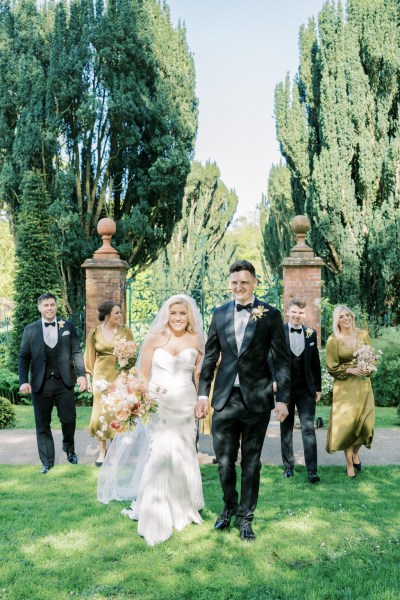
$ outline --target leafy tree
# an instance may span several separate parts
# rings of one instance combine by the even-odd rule
[[[172,28],[167,7],[154,0],[76,0],[36,5],[33,0],[0,0],[0,33],[2,41],[0,52],[0,193],[6,205],[13,227],[18,228],[21,221],[18,216],[23,200],[21,183],[27,170],[37,169],[41,171],[51,202],[49,209],[57,225],[57,239],[60,268],[72,308],[80,308],[84,282],[80,265],[98,246],[97,223],[102,216],[114,216],[118,225],[115,242],[121,254],[137,273],[155,260],[172,235],[173,227],[181,215],[181,202],[197,128],[197,101],[194,90],[194,64],[187,47],[184,28]]]
[[[37,299],[43,292],[52,292],[58,299],[61,313],[63,312],[62,303],[62,285],[55,239],[51,232],[55,225],[49,214],[50,199],[46,191],[42,175],[34,172],[26,172],[22,184],[22,204],[17,231],[15,288],[14,298],[16,304],[13,316],[13,326],[9,351],[10,359],[12,367],[16,368],[18,355],[24,327],[29,323],[38,319]]]
[[[196,294],[200,288],[202,273],[207,275],[210,282],[217,277],[218,285],[222,276],[216,272],[223,272],[225,278],[229,261],[233,254],[235,245],[224,246],[226,231],[230,224],[237,206],[238,199],[234,191],[229,191],[221,180],[219,169],[215,163],[207,162],[204,167],[200,162],[194,161],[187,180],[182,205],[182,218],[175,228],[170,243],[166,247],[154,267],[154,271],[160,274],[157,278],[160,284],[162,281],[166,288],[183,291],[189,294]]]
[[[15,254],[14,241],[10,232],[9,223],[0,216],[0,299],[4,299],[11,300],[13,296],[13,279],[15,264]]]
[[[325,275],[328,295],[333,302],[344,301],[382,315],[390,304],[399,313],[400,280],[398,266],[400,257],[398,176],[400,161],[399,92],[400,62],[399,3],[394,0],[366,2],[362,0],[348,0],[345,18],[341,4],[326,3],[318,17],[300,30],[300,64],[298,73],[291,85],[289,78],[276,87],[275,106],[278,139],[290,176],[292,210],[297,213],[307,213],[312,223],[311,239],[315,250],[325,261],[328,268]],[[278,229],[284,224],[277,210]]]
[[[295,215],[295,211],[293,206],[291,188],[291,174],[288,168],[281,164],[271,168],[268,181],[268,195],[263,197],[261,207],[261,227],[263,238],[263,249],[266,260],[274,274],[282,277],[281,261],[288,255],[293,244],[293,235],[290,226],[290,221]]]

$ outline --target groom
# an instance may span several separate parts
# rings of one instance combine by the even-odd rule
[[[59,320],[56,315],[57,308],[55,295],[46,292],[38,298],[38,309],[41,314],[41,319],[25,327],[19,357],[19,370],[20,390],[22,394],[32,394],[36,426],[37,445],[42,465],[41,473],[45,474],[53,467],[55,458],[54,443],[50,425],[53,405],[57,406],[57,412],[61,422],[63,437],[63,448],[70,463],[77,464],[78,460],[74,448],[74,440],[76,417],[73,368],[75,367],[78,376],[77,381],[80,392],[86,388],[85,368],[78,338],[72,321]],[[28,371],[30,370],[30,384],[28,380]]]
[[[206,417],[208,410],[208,398],[217,362],[221,354],[221,361],[215,381],[212,403],[214,410],[212,428],[214,447],[219,468],[220,481],[223,492],[224,507],[215,524],[216,530],[223,530],[229,527],[232,516],[236,514],[236,520],[242,540],[251,541],[255,539],[252,524],[258,497],[261,465],[260,456],[271,412],[274,405],[271,374],[267,355],[271,351],[276,374],[277,388],[276,419],[281,422],[288,416],[287,404],[290,398],[290,358],[286,343],[281,315],[277,309],[258,300],[254,295],[257,283],[254,266],[247,260],[238,260],[230,268],[230,286],[235,299],[215,309],[210,327],[199,384],[199,399],[196,405],[196,418]],[[236,487],[236,473],[235,464],[241,443],[241,486],[240,503]]]

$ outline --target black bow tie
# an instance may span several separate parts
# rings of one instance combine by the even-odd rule
[[[47,327],[51,326],[55,327],[56,323],[54,322],[45,322],[45,327]]]
[[[250,303],[246,305],[237,304],[236,306],[236,310],[238,311],[245,310],[248,312],[251,312],[252,308],[252,303]]]
[[[299,329],[291,327],[290,329],[290,333],[298,332],[296,333],[300,334],[302,333],[302,329]]]

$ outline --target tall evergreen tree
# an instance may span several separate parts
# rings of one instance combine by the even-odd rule
[[[81,301],[84,281],[80,265],[98,246],[97,223],[102,216],[113,215],[118,225],[115,241],[121,254],[137,272],[153,261],[170,239],[174,225],[181,215],[181,200],[193,150],[197,126],[197,101],[194,90],[194,64],[187,47],[184,28],[172,28],[167,7],[154,0],[65,0],[36,7],[34,0],[0,0],[0,32],[2,43],[0,50],[0,194],[5,202],[14,226],[18,228],[18,213],[22,204],[21,183],[26,170],[41,169],[51,201],[50,210],[56,222],[60,267],[71,304],[77,309]]]
[[[291,177],[291,204],[296,213],[307,213],[312,223],[312,242],[316,252],[326,261],[326,293],[333,302],[344,301],[362,306],[371,312],[381,314],[391,305],[399,312],[400,279],[397,266],[400,261],[399,219],[400,215],[398,188],[400,124],[399,120],[400,36],[398,25],[400,18],[400,4],[395,0],[348,0],[345,18],[342,4],[326,3],[319,15],[317,25],[313,19],[300,30],[300,68],[291,86],[288,78],[276,88],[275,108],[278,140]],[[284,222],[278,214],[278,229]]]
[[[19,224],[17,230],[15,290],[14,296],[15,306],[13,317],[13,326],[9,354],[12,367],[16,368],[18,355],[24,327],[29,323],[38,319],[37,299],[43,292],[52,292],[57,298],[61,313],[63,312],[62,295],[62,284],[54,237],[51,232],[55,225],[54,221],[49,215],[50,198],[46,191],[44,180],[40,173],[30,172],[25,172],[21,187],[22,191],[22,206],[19,216]]]

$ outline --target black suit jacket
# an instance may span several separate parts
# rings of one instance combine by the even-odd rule
[[[237,351],[234,323],[235,302],[232,301],[216,309],[210,326],[199,383],[199,396],[208,396],[218,360],[221,354],[221,360],[214,386],[212,405],[215,410],[221,410],[227,402],[238,373],[241,391],[246,405],[250,412],[259,413],[272,409],[274,405],[271,374],[267,355],[271,351],[276,371],[279,392],[276,400],[288,403],[290,398],[290,355],[287,348],[282,319],[279,310],[255,298],[254,308],[263,307],[268,311],[260,318],[249,318],[240,352]]]
[[[19,377],[20,385],[28,382],[28,377],[29,369],[31,375],[30,380],[32,391],[36,392],[41,388],[46,372],[46,356],[42,325],[42,319],[25,327],[23,335],[19,357]],[[68,387],[72,387],[75,382],[74,366],[78,376],[85,376],[84,362],[75,328],[71,321],[64,321],[64,327],[58,326],[58,363],[60,374],[64,383]]]
[[[321,392],[321,370],[319,353],[317,343],[317,336],[316,331],[303,325],[303,329],[305,341],[304,358],[304,373],[307,387],[311,395],[315,398],[316,392]],[[285,328],[286,342],[290,352],[289,326],[287,322],[284,327]],[[310,334],[306,334],[307,330],[313,332]]]

